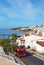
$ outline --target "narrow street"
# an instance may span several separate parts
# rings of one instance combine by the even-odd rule
[[[24,62],[25,65],[44,65],[44,61],[41,60],[33,56],[32,54],[27,52],[27,56],[22,58],[20,58],[22,62]]]

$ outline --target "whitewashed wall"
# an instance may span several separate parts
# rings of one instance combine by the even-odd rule
[[[31,48],[36,50],[36,51],[40,53],[44,53],[44,47],[43,47],[35,42],[38,41],[36,40],[43,39],[43,37],[40,37],[33,35],[30,36],[24,37],[25,41],[24,46],[25,44],[25,48],[26,47],[30,46]],[[22,45],[20,40],[18,39],[17,42],[20,44],[18,45]]]
[[[44,47],[40,46],[42,45],[36,44],[36,51],[40,53],[43,53],[44,55]]]
[[[44,36],[44,32],[42,32],[43,37]]]

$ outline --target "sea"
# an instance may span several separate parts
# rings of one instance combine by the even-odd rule
[[[14,30],[4,29],[0,29],[0,38],[4,38],[2,37],[6,38],[9,37],[5,35],[10,35],[14,34],[21,35],[25,33],[18,30]]]

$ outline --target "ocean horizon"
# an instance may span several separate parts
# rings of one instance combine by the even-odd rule
[[[0,38],[3,38],[3,36],[1,36],[1,34],[8,35],[14,34],[21,35],[25,33],[18,30],[14,30],[4,29],[0,29]],[[9,36],[4,36],[4,38],[7,38]]]

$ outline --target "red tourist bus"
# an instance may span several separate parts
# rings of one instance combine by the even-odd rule
[[[19,46],[16,48],[16,54],[18,57],[22,57],[26,56],[25,50],[25,46],[23,45]]]

